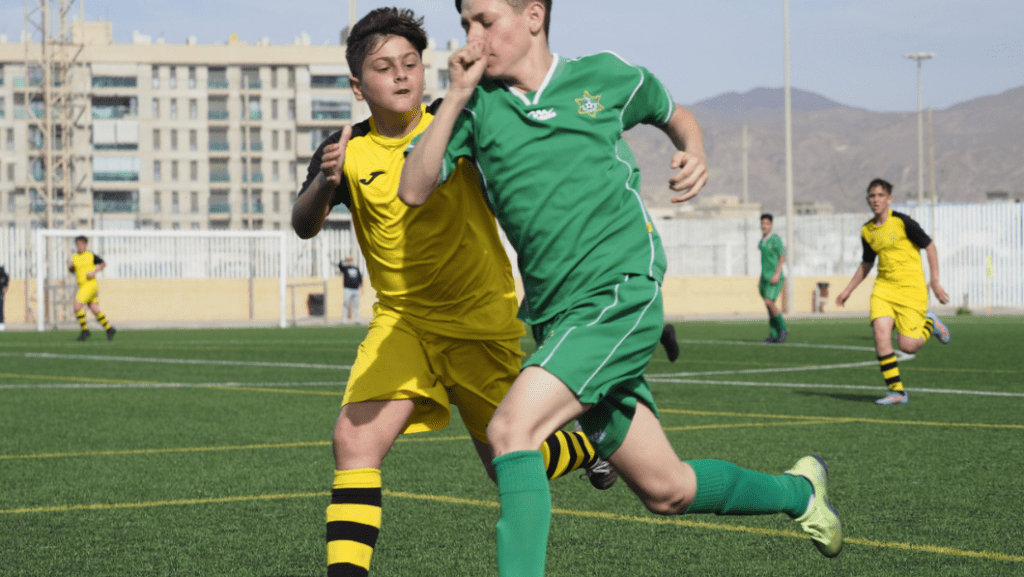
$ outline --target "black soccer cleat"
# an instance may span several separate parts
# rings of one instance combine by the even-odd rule
[[[85,341],[90,335],[91,334],[89,330],[83,330],[80,334],[76,340],[79,341]]]
[[[675,362],[679,355],[680,350],[677,340],[674,326],[670,324],[666,324],[663,329],[660,341],[666,352],[670,362]]]
[[[788,330],[782,330],[784,331],[780,331],[779,335],[775,341],[774,342],[780,344],[784,342],[788,336]]]
[[[108,329],[107,329],[106,333],[108,341],[112,341],[116,332],[116,328],[112,327]]]

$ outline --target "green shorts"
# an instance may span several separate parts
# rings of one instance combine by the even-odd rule
[[[608,458],[623,443],[635,412],[638,399],[658,415],[649,384],[643,376],[663,329],[663,309],[660,286],[655,280],[641,275],[618,275],[607,283],[577,300],[572,307],[545,323],[532,327],[539,348],[523,365],[541,367],[558,378],[586,405],[592,406],[577,420],[602,458]]]
[[[771,279],[761,279],[758,286],[759,293],[762,297],[773,301],[777,300],[785,283],[784,279],[780,277],[779,283],[773,285],[768,281]]]

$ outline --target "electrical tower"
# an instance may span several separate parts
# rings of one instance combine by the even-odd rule
[[[30,117],[38,123],[29,127],[29,170],[40,183],[39,200],[42,205],[34,204],[33,209],[42,212],[42,226],[50,230],[59,222],[65,227],[74,227],[75,191],[83,177],[74,170],[75,128],[85,128],[81,123],[84,108],[84,79],[74,77],[82,71],[77,62],[84,46],[74,40],[71,13],[77,0],[25,0],[25,49],[26,101]],[[84,23],[84,9],[79,1],[80,21]]]

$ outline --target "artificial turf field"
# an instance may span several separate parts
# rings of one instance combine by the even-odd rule
[[[666,432],[681,457],[725,459],[755,470],[781,473],[806,453],[822,455],[830,467],[830,499],[843,519],[847,544],[838,559],[824,559],[788,517],[656,516],[647,512],[622,482],[602,493],[574,475],[552,482],[554,509],[547,563],[548,575],[740,576],[855,575],[995,576],[1024,574],[1024,320],[1020,317],[950,317],[951,345],[929,342],[915,358],[899,362],[911,404],[889,408],[872,404],[884,391],[866,319],[790,320],[790,338],[784,345],[762,345],[767,322],[678,322],[682,355],[670,364],[660,347],[648,370]],[[98,330],[87,343],[74,342],[77,332],[0,333],[0,575],[215,575],[314,576],[325,574],[324,519],[333,467],[329,441],[347,375],[364,328],[292,328],[288,329],[122,331],[109,343]],[[401,437],[383,466],[384,519],[370,574],[379,576],[496,575],[493,530],[498,514],[496,489],[487,478],[458,417],[445,431]]]

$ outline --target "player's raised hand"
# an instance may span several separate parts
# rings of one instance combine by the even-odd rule
[[[486,66],[483,43],[479,41],[472,41],[455,52],[449,58],[449,68],[450,79],[449,94],[455,91],[466,93],[471,93],[481,80]]]
[[[677,203],[684,202],[696,196],[707,181],[708,175],[705,155],[693,152],[683,151],[677,151],[672,157],[671,168],[680,170],[669,181],[670,190],[683,193],[672,198],[670,202]]]
[[[346,125],[342,130],[339,142],[326,146],[322,155],[320,169],[326,180],[336,187],[340,184],[343,177],[343,169],[347,144],[351,137],[352,128],[351,125]]]

